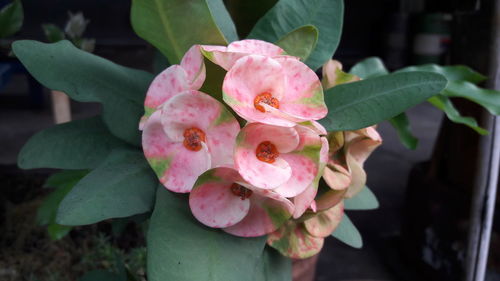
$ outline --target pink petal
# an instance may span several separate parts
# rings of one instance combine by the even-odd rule
[[[195,90],[200,89],[206,77],[204,58],[200,51],[200,45],[194,45],[187,51],[181,61],[180,65],[185,71],[187,75],[187,78],[190,84],[190,89]]]
[[[236,170],[225,168],[216,168],[218,169],[206,171],[199,179],[192,190],[189,196],[189,205],[194,216],[201,222],[209,227],[222,228],[231,226],[239,222],[248,214],[250,206],[250,199],[243,199],[233,194],[231,187],[234,182],[239,176]],[[216,177],[216,170],[221,169],[227,170],[222,173],[224,177]]]
[[[322,194],[315,200],[316,204],[316,207],[318,212],[320,211],[329,209],[335,206],[340,203],[343,199],[347,191],[347,189],[343,189],[345,190],[330,190]]]
[[[145,156],[162,183],[168,189],[172,191],[184,193],[190,191],[198,176],[210,168],[211,163],[208,148],[204,145],[202,150],[198,151],[191,151],[185,148],[181,142],[175,142],[167,137],[164,132],[160,117],[161,113],[157,110],[149,119],[145,125],[142,137],[142,144]]]
[[[351,172],[347,170],[343,167],[341,165],[330,162],[328,166],[324,170],[323,174],[323,178],[327,184],[331,189],[338,190],[343,190],[348,188],[352,181],[352,177]]]
[[[282,155],[295,149],[299,143],[299,137],[295,128],[280,127],[255,123],[250,123],[241,130],[237,138],[236,147],[234,157],[235,167],[246,181],[259,188],[269,189],[274,188],[286,182],[290,177],[292,173],[290,165],[283,159]],[[256,150],[259,144],[265,141],[269,141],[276,146],[280,156],[276,158],[274,163],[263,162],[256,157]]]
[[[279,62],[283,68],[284,74],[286,77],[286,84],[285,94],[280,101],[280,110],[291,115],[308,120],[317,120],[326,116],[328,110],[324,102],[323,91],[321,84],[315,72],[308,67],[303,63],[295,59],[288,57],[278,57],[274,59]]]
[[[347,162],[348,160],[349,167],[351,171],[351,176],[352,180],[350,184],[347,189],[347,192],[345,196],[347,198],[351,198],[361,191],[362,189],[366,184],[366,173],[360,163],[356,161],[353,161],[349,155]]]
[[[240,130],[240,126],[238,122],[227,109],[223,108],[217,120],[213,123],[211,125],[207,132],[207,143],[212,161],[212,168],[224,166],[229,167],[234,167],[234,160],[233,156],[236,138]]]
[[[177,65],[172,65],[156,76],[156,77],[151,84],[147,92],[145,100],[145,107],[156,108],[172,97],[190,88],[189,80],[186,72],[181,66]]]
[[[308,232],[313,236],[318,237],[327,237],[332,234],[337,227],[340,223],[343,217],[344,211],[343,201],[334,207],[322,212],[317,213],[316,215],[309,219],[304,222],[305,227]]]
[[[324,238],[316,237],[309,234],[302,223],[298,223],[290,221],[278,230],[268,235],[267,244],[279,251],[282,255],[296,259],[301,259],[309,257],[319,253],[323,246]]]
[[[257,192],[254,192],[249,199],[251,204],[250,209],[246,217],[238,223],[223,230],[233,235],[244,237],[253,237],[265,235],[276,230],[286,221],[290,218],[293,211],[293,207],[289,201],[283,198],[279,201],[274,198],[263,196]]]
[[[248,40],[237,41],[232,43],[226,48],[222,46],[201,45],[202,51],[206,57],[216,64],[228,71],[231,69],[237,60],[247,55],[261,55],[271,57],[281,55],[285,52],[280,48],[272,44],[258,40],[246,39]]]
[[[313,184],[311,184],[308,188],[298,195],[293,198],[293,202],[295,206],[293,217],[295,219],[299,218],[308,208],[310,208],[314,201],[314,199],[317,193],[317,185]]]

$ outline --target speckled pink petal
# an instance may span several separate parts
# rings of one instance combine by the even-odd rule
[[[318,213],[308,220],[304,221],[304,225],[306,229],[312,236],[319,237],[327,237],[332,234],[337,227],[340,223],[343,217],[344,212],[344,208],[343,201],[332,208]]]
[[[144,152],[146,158],[164,186],[171,191],[184,193],[190,191],[198,176],[210,168],[211,161],[207,146],[204,144],[202,150],[194,152],[187,149],[183,146],[182,142],[176,142],[168,138],[164,132],[161,122],[161,113],[157,110],[149,119],[145,125],[142,137],[142,144]]]
[[[293,221],[288,221],[286,224],[276,231],[268,235],[268,239],[267,241],[268,245],[278,250],[281,254],[290,258],[301,259],[310,257],[320,252],[323,246],[324,238],[315,237],[309,234],[302,223],[297,223]]]
[[[286,83],[285,94],[280,101],[280,110],[291,115],[308,120],[317,120],[326,116],[328,110],[324,102],[323,91],[320,81],[315,72],[308,67],[303,63],[295,59],[288,57],[278,57],[274,59],[279,62],[283,68],[284,74],[286,78]]]
[[[155,109],[169,99],[174,96],[190,88],[188,77],[185,70],[181,66],[177,65],[172,65],[156,76],[149,88],[146,95],[145,102],[144,106]]]
[[[271,115],[266,112],[262,112],[255,108],[255,99],[259,94],[269,93],[280,102],[281,108],[281,99],[284,94],[284,87],[285,79],[281,65],[276,61],[268,57],[256,55],[249,55],[237,61],[234,66],[226,74],[223,84],[223,100],[243,118],[255,122],[259,122],[271,124],[272,120],[279,119]]]
[[[240,130],[240,126],[237,120],[224,108],[225,119],[222,114],[219,120],[213,124],[207,132],[207,144],[211,155],[212,165],[213,168],[218,167],[234,167],[234,157],[233,157],[235,142],[237,135]]]
[[[232,43],[227,47],[220,46],[202,45],[201,47],[204,55],[213,62],[226,70],[230,70],[237,60],[247,55],[261,55],[271,57],[284,54],[284,51],[280,47],[264,41],[249,39],[246,40],[236,41]]]
[[[194,216],[201,222],[209,227],[218,228],[222,228],[231,226],[239,222],[248,214],[250,206],[250,200],[241,198],[233,194],[231,187],[238,175],[237,171],[227,168],[218,168],[214,170],[210,170],[201,175],[191,192],[189,196],[189,205]],[[218,169],[223,169],[227,170],[222,173],[223,177],[215,176]]]
[[[307,209],[311,207],[311,205],[314,201],[314,199],[317,193],[317,186],[313,184],[311,184],[308,188],[298,195],[296,196],[292,199],[295,207],[294,209],[293,218],[296,219],[303,215]]]
[[[204,58],[200,51],[200,45],[193,45],[185,54],[181,61],[180,65],[185,71],[187,75],[187,78],[190,84],[190,89],[197,90],[201,88],[206,77]]]
[[[228,233],[242,237],[252,237],[261,236],[272,232],[279,228],[281,225],[291,217],[290,203],[282,200],[276,200],[262,195],[254,191],[250,198],[250,209],[246,217],[238,223],[230,227],[223,229]]]
[[[238,135],[236,142],[236,146],[234,154],[234,159],[235,167],[246,181],[259,188],[268,189],[276,188],[287,181],[290,177],[292,173],[291,166],[280,156],[286,153],[292,151],[296,148],[300,140],[296,130],[294,128],[280,127],[256,123],[250,123],[243,128]],[[265,141],[269,141],[275,145],[280,155],[273,163],[263,162],[256,157],[256,150],[259,144]]]

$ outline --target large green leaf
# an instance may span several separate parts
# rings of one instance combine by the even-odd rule
[[[292,280],[292,264],[291,259],[284,256],[274,249],[266,245],[259,262],[255,271],[255,275],[253,280],[260,281],[288,281]]]
[[[318,29],[319,33],[318,41],[316,47],[307,60],[306,64],[313,69],[317,69],[330,59],[331,59],[338,46],[340,39],[342,30],[344,6],[343,0],[281,0],[259,20],[251,32],[248,37],[264,40],[270,42],[276,42],[281,38],[290,32],[304,25],[313,25]]]
[[[132,144],[140,145],[140,134],[138,128],[139,119],[144,114],[143,105],[146,91],[153,77],[149,73],[121,66],[99,57],[78,49],[72,44],[66,40],[51,44],[47,44],[35,41],[25,40],[13,43],[13,51],[30,73],[41,83],[48,88],[55,90],[63,91],[75,100],[85,102],[100,102],[103,106],[103,120],[114,135]]]
[[[459,124],[463,124],[471,128],[481,135],[485,135],[488,134],[488,131],[480,127],[474,117],[463,117],[460,113],[455,107],[452,102],[447,96],[442,95],[438,95],[433,97],[428,100],[432,105],[441,110],[442,110],[451,121]]]
[[[344,202],[344,209],[347,210],[371,210],[376,209],[379,207],[379,203],[376,197],[372,191],[367,187],[365,186],[358,194],[351,198],[345,199]]]
[[[399,138],[403,145],[409,149],[415,150],[418,144],[418,139],[412,134],[409,120],[406,114],[404,112],[390,119],[389,120],[390,124],[395,128]]]
[[[298,28],[294,30],[287,34],[275,43],[279,46],[284,49],[287,54],[298,57],[303,61],[307,59],[316,46],[318,38],[318,30],[314,26],[310,25],[306,25]]]
[[[363,79],[366,79],[384,75],[389,73],[381,59],[377,57],[371,57],[363,60],[354,65],[350,70],[349,73],[357,76]]]
[[[331,235],[336,238],[342,242],[352,247],[357,248],[362,248],[363,244],[361,235],[358,230],[346,214],[345,213],[342,220],[336,229]]]
[[[424,101],[436,94],[446,87],[447,80],[442,75],[434,73],[424,72],[410,72],[408,73],[396,73],[372,78],[352,83],[348,83],[336,86],[330,89],[325,92],[325,101],[329,111],[327,116],[319,122],[329,131],[335,131],[354,130],[367,127],[393,117],[403,112],[407,109]]]
[[[427,65],[412,66],[406,67],[399,70],[397,72],[422,71],[433,72],[441,74],[446,77],[450,81],[460,81],[465,80],[476,84],[483,81],[487,78],[483,75],[466,66],[462,65],[444,66],[433,64],[425,64]]]
[[[128,147],[129,145],[112,135],[111,134],[99,116],[92,118],[64,123],[44,130],[34,135],[24,146],[18,156],[18,166],[24,169],[43,168],[78,169],[87,169],[94,168],[101,162],[102,162],[112,149],[120,147]]]
[[[4,38],[10,36],[14,34],[20,30],[22,26],[24,17],[23,8],[22,4],[20,0],[14,0],[13,2],[3,7],[0,11],[0,38]]]
[[[479,87],[469,82],[465,81],[451,81],[442,93],[442,94],[449,97],[459,97],[467,99],[476,103],[488,110],[491,114],[496,115],[500,115],[500,92],[495,90],[485,89]]]
[[[95,223],[110,218],[115,218],[126,217],[150,211],[153,208],[155,192],[158,181],[155,175],[141,152],[133,150],[120,149],[114,151],[107,157],[105,161],[81,180],[61,202],[57,215],[57,223],[64,225],[83,225]]]
[[[148,280],[153,281],[173,280],[178,281],[224,281],[228,280],[253,281],[256,267],[263,252],[266,240],[265,236],[254,238],[241,238],[227,234],[220,230],[206,227],[197,221],[191,214],[186,196],[173,193],[160,186],[157,192],[155,208],[150,221],[147,238],[148,250],[147,265]]]
[[[131,18],[132,26],[137,35],[150,43],[160,50],[167,58],[170,63],[175,64],[179,63],[186,51],[194,44],[204,44],[225,45],[229,42],[237,40],[237,36],[235,27],[224,5],[222,0],[132,0]]]

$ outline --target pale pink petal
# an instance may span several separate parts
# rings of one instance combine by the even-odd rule
[[[190,88],[188,77],[185,70],[181,66],[177,65],[172,65],[159,74],[158,74],[149,87],[146,95],[145,102],[145,107],[153,108],[155,109],[169,99],[178,94]]]
[[[199,179],[189,196],[189,205],[194,216],[201,222],[209,227],[222,228],[231,226],[239,222],[248,214],[250,206],[250,199],[242,199],[231,192],[231,187],[238,174],[236,170],[225,168],[216,168],[227,170],[224,177],[217,177],[214,170],[210,170],[204,173]]]
[[[366,173],[360,163],[356,161],[353,161],[348,155],[348,162],[351,173],[351,176],[352,180],[350,184],[347,189],[347,192],[345,196],[347,198],[351,198],[361,191],[362,189],[366,184],[366,180],[367,178]]]
[[[210,168],[211,163],[208,148],[204,145],[200,151],[192,151],[185,148],[181,142],[175,142],[167,137],[164,131],[161,122],[161,113],[157,110],[149,119],[145,125],[142,137],[142,144],[144,152],[146,158],[164,186],[168,189],[172,191],[185,193],[190,191],[198,176]]]
[[[207,144],[211,155],[212,167],[222,167],[220,166],[230,167],[234,167],[234,159],[233,157],[235,142],[237,135],[240,130],[240,126],[237,120],[229,112],[225,112],[226,116],[231,117],[225,120],[221,118],[220,123],[213,123],[207,133]],[[223,111],[227,111],[224,107]]]
[[[259,193],[254,192],[250,197],[250,209],[246,217],[238,223],[223,230],[230,234],[242,237],[252,237],[261,236],[272,232],[279,228],[281,225],[291,217],[291,213],[289,205],[290,204],[283,201],[278,201],[268,197],[260,195]]]
[[[338,190],[343,190],[349,187],[352,181],[352,177],[351,172],[346,169],[342,166],[336,163],[330,162],[325,168],[323,174],[323,178],[327,184],[331,189]]]
[[[309,128],[316,132],[319,135],[327,135],[328,132],[326,130],[321,124],[316,121],[312,120],[308,120],[310,121],[306,121],[299,124],[298,125],[304,126]]]
[[[274,189],[274,191],[285,197],[293,197],[303,192],[307,187],[311,185],[316,176],[318,172],[318,163],[316,163],[310,158],[302,155],[289,153],[282,155],[282,158],[290,165],[292,172],[290,179],[285,183]]]
[[[256,55],[249,55],[237,61],[234,66],[226,75],[223,84],[223,100],[243,118],[255,122],[259,122],[273,124],[272,122],[280,119],[267,112],[262,112],[255,107],[255,100],[257,96],[265,93],[269,94],[279,102],[281,108],[281,99],[284,94],[284,87],[285,79],[281,65],[276,61],[267,57]]]
[[[314,203],[314,199],[317,193],[317,185],[311,184],[308,188],[298,195],[293,198],[293,202],[295,206],[293,217],[295,219],[299,218],[307,209],[311,207],[311,203],[312,205]]]
[[[328,161],[329,155],[329,143],[326,137],[320,137],[321,141],[320,160],[320,165],[324,167]]]
[[[308,232],[313,236],[318,237],[327,237],[332,234],[337,227],[340,223],[343,217],[344,211],[343,201],[334,207],[316,214],[311,218],[305,221],[304,222],[305,227]]]
[[[345,195],[347,191],[347,189],[343,189],[345,190],[330,190],[322,194],[317,198],[315,199],[317,211],[319,212],[320,211],[329,209],[335,206],[341,202],[344,198]]]
[[[293,116],[309,120],[317,120],[326,116],[328,110],[324,102],[323,91],[320,81],[314,71],[298,60],[287,57],[278,57],[274,59],[279,62],[283,68],[284,74],[286,77],[286,83],[285,94],[280,101],[280,110]]]
[[[325,238],[315,237],[309,234],[305,228],[303,223],[299,223],[292,221],[290,221],[276,231],[268,235],[267,244],[277,250],[283,255],[290,258],[299,259],[307,258],[319,253],[322,248]]]
[[[185,71],[187,75],[187,78],[190,84],[190,89],[197,90],[201,88],[206,77],[204,58],[200,51],[200,45],[194,45],[187,51],[181,61],[180,65]]]

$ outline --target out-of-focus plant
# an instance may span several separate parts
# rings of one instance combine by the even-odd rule
[[[15,0],[3,7],[0,11],[0,38],[5,38],[15,34],[20,30],[23,24],[24,17],[23,8],[22,4],[20,0]]]
[[[87,27],[91,20],[86,19],[81,11],[74,14],[72,12],[68,12],[68,20],[65,25],[64,30],[53,24],[43,24],[42,27],[44,31],[46,38],[48,42],[53,43],[66,39],[70,41],[78,48],[88,52],[93,52],[95,48],[95,38],[84,38],[83,36],[85,31]]]

